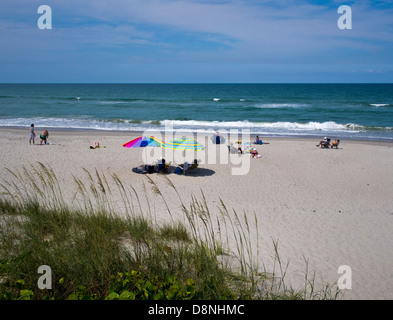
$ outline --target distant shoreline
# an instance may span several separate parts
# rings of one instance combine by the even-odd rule
[[[43,127],[35,126],[36,134],[41,130],[47,129],[50,133],[51,131],[68,135],[81,135],[102,136],[103,134],[113,136],[139,136],[143,135],[144,131],[132,130],[118,130],[112,129],[108,130],[88,128],[59,128]],[[267,140],[316,140],[321,140],[326,135],[322,132],[320,136],[310,135],[259,135],[262,140],[268,142]],[[350,137],[352,138],[344,138],[341,140],[362,143],[366,143],[390,146],[393,146],[393,140],[385,139],[374,139],[356,138]],[[0,132],[11,131],[20,132],[25,131],[28,133],[30,126],[23,127],[15,126],[0,126]],[[202,136],[212,136],[213,134],[208,133],[202,134],[195,131],[187,131],[184,135],[195,135],[199,134]],[[256,135],[251,133],[250,140],[253,140]],[[163,135],[163,129],[158,131]],[[183,132],[180,129],[175,131]]]

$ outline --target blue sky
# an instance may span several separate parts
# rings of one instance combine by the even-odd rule
[[[0,82],[58,82],[171,83],[229,83],[356,82],[393,82],[393,1],[327,1],[305,0],[299,1],[265,0],[84,0],[15,0],[0,2]],[[52,8],[52,30],[40,30],[36,24],[40,16],[37,12],[38,7],[45,4]],[[344,4],[352,8],[352,30],[340,30],[336,22],[340,16],[337,12],[338,7]]]

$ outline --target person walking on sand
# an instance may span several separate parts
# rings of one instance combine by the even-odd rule
[[[47,145],[47,139],[49,136],[49,134],[47,130],[44,131],[44,132],[40,134],[40,138],[41,140],[40,144],[42,145],[43,141],[45,145],[46,143]]]
[[[29,143],[30,145],[32,141],[34,145],[35,143],[35,137],[36,135],[34,131],[34,124],[31,124],[30,131],[30,136]]]

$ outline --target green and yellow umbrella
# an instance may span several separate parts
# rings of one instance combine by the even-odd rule
[[[197,142],[196,140],[183,137],[183,138],[173,140],[173,141],[164,144],[161,148],[168,150],[174,150],[174,154],[170,155],[172,156],[174,161],[178,163],[186,161],[189,162],[193,161],[196,157],[196,152],[199,152],[205,149],[203,145]],[[177,151],[181,151],[181,156],[180,154],[176,155]]]
[[[182,150],[191,150],[198,151],[203,150],[206,148],[201,144],[196,141],[197,140],[186,138],[179,138],[181,139],[176,139],[168,143],[164,143],[162,147],[165,149]]]

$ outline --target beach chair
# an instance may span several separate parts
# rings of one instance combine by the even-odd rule
[[[330,143],[331,139],[327,139],[327,140],[322,142],[321,144],[321,148],[330,148]]]
[[[340,143],[340,141],[342,140],[338,139],[336,141],[331,144],[331,145],[332,150],[335,146],[336,149],[338,149],[338,147]]]

